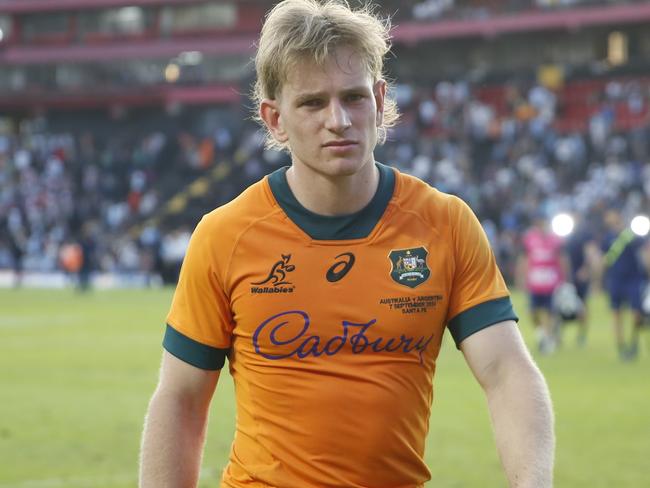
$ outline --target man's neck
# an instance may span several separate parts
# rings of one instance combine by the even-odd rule
[[[379,170],[372,160],[359,171],[353,175],[332,177],[315,172],[297,165],[292,165],[287,172],[287,181],[292,192],[299,203],[308,210],[319,215],[330,216],[350,215],[361,210],[371,201],[377,190],[379,182]]]

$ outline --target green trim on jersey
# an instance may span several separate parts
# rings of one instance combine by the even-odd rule
[[[610,246],[605,254],[604,259],[607,267],[614,265],[624,251],[628,244],[629,244],[635,239],[635,235],[630,228],[627,228],[621,232]]]
[[[220,349],[202,344],[182,334],[169,325],[167,325],[163,341],[163,347],[170,353],[176,357],[196,367],[206,370],[220,370],[225,365],[225,359],[229,349]]]
[[[477,305],[460,313],[449,321],[448,328],[458,348],[462,341],[471,335],[487,327],[503,321],[510,320],[518,321],[519,319],[513,309],[510,297],[505,297],[488,301]]]
[[[395,175],[392,169],[380,163],[375,163],[379,170],[380,178],[377,191],[368,205],[358,212],[350,215],[340,216],[326,216],[315,214],[304,207],[297,201],[288,184],[286,176],[287,167],[280,168],[269,175],[269,184],[275,198],[280,206],[291,220],[311,238],[317,240],[344,240],[365,238],[370,234],[383,215],[393,194],[395,185]]]

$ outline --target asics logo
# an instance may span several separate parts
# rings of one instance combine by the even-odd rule
[[[330,282],[336,282],[342,279],[350,270],[354,264],[355,260],[355,255],[349,252],[338,255],[335,259],[342,258],[333,264],[327,271],[326,275],[326,279]]]

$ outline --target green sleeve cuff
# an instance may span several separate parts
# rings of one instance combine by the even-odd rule
[[[182,334],[169,325],[167,325],[163,341],[163,347],[170,353],[181,360],[201,369],[210,370],[220,370],[224,366],[226,356],[230,349],[221,349],[212,347],[198,342]]]
[[[509,296],[481,303],[458,314],[449,321],[448,328],[458,348],[462,341],[471,335],[485,328],[500,322],[511,320],[518,322],[519,318],[515,313]]]

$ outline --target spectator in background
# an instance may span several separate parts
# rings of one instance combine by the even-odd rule
[[[96,268],[96,244],[93,230],[94,224],[91,222],[87,222],[82,226],[80,244],[82,255],[82,263],[78,273],[79,277],[79,289],[82,291],[86,291],[90,290],[92,283],[92,273]]]
[[[5,227],[4,232],[6,236],[6,243],[9,248],[9,254],[11,257],[11,265],[13,272],[13,281],[14,288],[18,288],[22,285],[23,277],[24,265],[23,261],[27,247],[27,234],[23,227],[21,214],[16,207],[10,214]]]
[[[608,231],[603,243],[605,274],[605,289],[609,295],[612,314],[615,338],[619,356],[623,360],[632,360],[637,357],[639,348],[639,336],[643,321],[642,297],[643,289],[648,280],[648,257],[650,245],[648,239],[636,236],[625,222],[621,213],[618,209],[609,209],[605,215],[605,223]],[[625,342],[625,313],[626,309],[631,314],[631,323],[630,342]]]
[[[183,227],[172,230],[165,235],[162,240],[160,250],[160,256],[163,268],[162,276],[164,284],[175,284],[178,280],[182,262],[188,247],[191,234],[187,228]]]
[[[26,250],[27,240],[27,236],[21,226],[8,226],[7,232],[8,244],[12,262],[12,267],[14,275],[14,287],[17,288],[21,286],[22,282],[24,267],[23,261]]]
[[[549,354],[555,351],[557,340],[554,329],[552,296],[555,290],[568,275],[569,264],[563,250],[562,239],[551,232],[547,216],[541,209],[535,215],[532,226],[524,233],[522,240],[522,252],[519,259],[518,269],[519,282],[523,284],[521,288],[527,290],[529,297],[529,305],[534,325],[537,335],[539,351],[543,354]]]
[[[586,344],[589,322],[589,314],[588,299],[591,286],[600,281],[602,270],[602,254],[593,227],[588,225],[580,215],[574,215],[576,226],[574,231],[566,240],[565,247],[569,259],[571,272],[570,281],[575,286],[575,291],[582,304],[575,317],[580,325],[576,341],[578,345],[582,347]]]
[[[81,289],[80,272],[82,268],[84,259],[83,250],[82,246],[76,241],[70,239],[65,242],[62,245],[59,252],[59,262],[61,267],[68,275],[68,276],[77,288]]]

